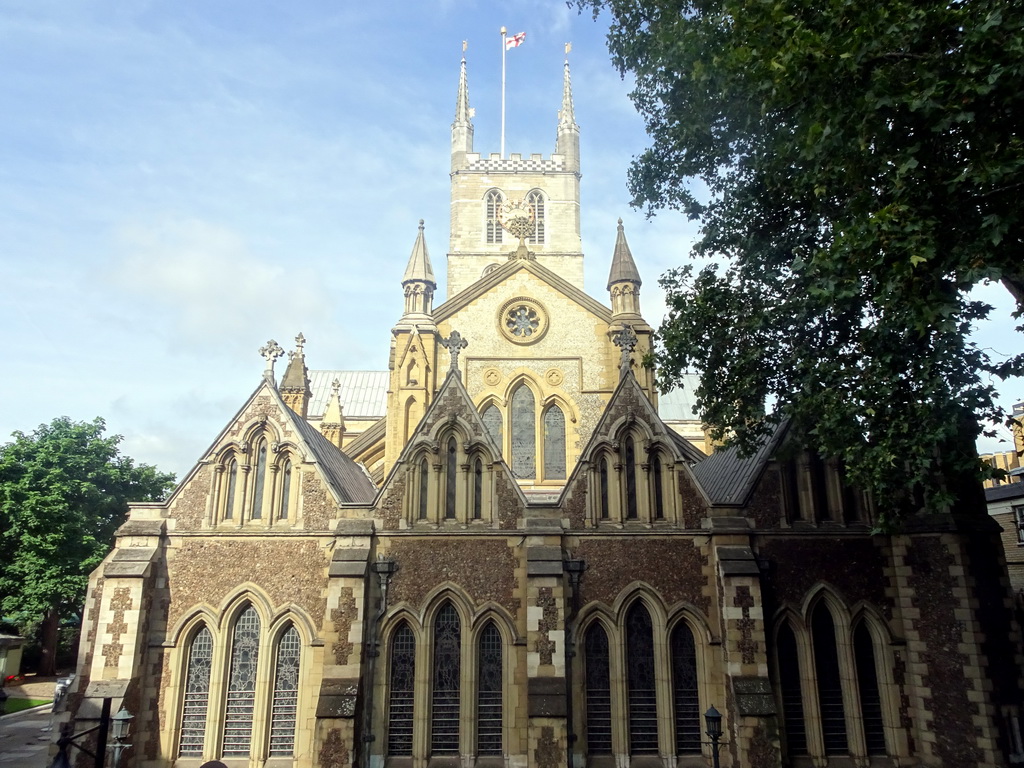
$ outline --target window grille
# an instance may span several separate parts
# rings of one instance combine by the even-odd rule
[[[609,519],[610,515],[609,504],[609,470],[607,457],[602,457],[600,465],[599,475],[600,491],[600,515],[601,519]]]
[[[649,612],[642,604],[636,603],[627,614],[626,627],[629,721],[630,754],[658,754],[658,720],[656,700],[656,683],[652,621]]]
[[[224,519],[232,519],[236,493],[238,469],[238,460],[232,459],[228,468],[228,475],[226,499],[224,513]]]
[[[611,699],[608,638],[605,631],[601,625],[596,623],[587,630],[584,645],[585,680],[586,690],[586,725],[587,747],[590,755],[612,755],[611,728]]]
[[[675,722],[676,752],[680,755],[701,753],[701,717],[698,693],[697,660],[693,633],[687,625],[680,623],[673,632],[671,640],[673,697]]]
[[[179,755],[184,756],[201,756],[204,746],[209,696],[213,646],[210,630],[204,626],[194,637],[189,650],[181,721]]]
[[[496,190],[492,190],[486,194],[486,242],[489,244],[502,243],[502,228],[499,222],[499,213],[503,203],[502,194]]]
[[[807,743],[798,653],[795,636],[788,622],[780,627],[777,643],[777,650],[783,713],[783,723],[785,732],[787,751],[789,755],[807,755]]]
[[[1017,534],[1018,543],[1024,543],[1024,505],[1012,507]]]
[[[627,519],[634,519],[638,518],[637,497],[636,464],[635,457],[635,444],[632,437],[627,437],[625,443],[626,502]]]
[[[253,504],[252,508],[251,519],[261,519],[262,515],[267,459],[267,446],[265,442],[262,442],[258,450],[256,471],[254,483]]]
[[[826,604],[822,603],[815,609],[812,621],[813,641],[817,682],[825,753],[829,755],[844,754],[848,753],[848,746],[840,671],[833,620]]]
[[[297,714],[300,652],[300,639],[297,631],[293,625],[282,635],[278,644],[271,712],[270,735],[270,743],[269,748],[271,756],[289,756],[293,754]]]
[[[290,498],[291,482],[292,466],[290,460],[286,460],[282,472],[282,487],[279,519],[284,520],[288,518],[288,511]]]
[[[259,649],[260,621],[256,610],[250,605],[239,616],[235,624],[233,636],[225,714],[223,756],[249,756],[252,732],[257,668]]]
[[[658,520],[663,520],[665,516],[664,494],[663,481],[663,470],[660,455],[655,454],[653,464],[654,518]]]
[[[566,475],[566,456],[565,445],[566,439],[565,418],[561,409],[556,405],[552,405],[544,414],[543,424],[544,432],[544,479],[564,479]]]
[[[529,387],[521,385],[514,392],[511,401],[512,472],[517,478],[532,479],[536,476],[535,454],[536,446],[535,397]]]
[[[478,659],[477,751],[480,756],[499,756],[503,754],[502,742],[502,645],[500,633],[494,623],[489,623],[480,635]]]
[[[535,190],[528,195],[527,202],[534,216],[534,229],[529,237],[528,242],[532,244],[543,244],[545,241],[545,204],[543,194],[539,191]]]
[[[427,459],[423,458],[420,462],[419,469],[419,488],[418,511],[418,519],[423,520],[427,519],[428,497],[428,490],[429,476]]]
[[[503,439],[502,416],[499,410],[495,405],[491,404],[483,411],[482,418],[484,425],[499,451],[503,450]]]
[[[445,519],[455,519],[456,515],[456,481],[457,459],[457,446],[454,437],[449,439],[447,446],[445,492]]]
[[[388,714],[388,753],[393,756],[411,756],[413,742],[415,666],[415,638],[409,626],[403,622],[393,635],[391,648]]]
[[[434,624],[433,684],[431,722],[431,749],[433,754],[458,754],[459,749],[461,628],[458,615],[451,603],[446,603],[437,614]]]
[[[863,621],[854,632],[854,654],[860,699],[861,717],[865,738],[866,753],[871,756],[887,754],[886,749],[882,709],[873,642],[870,631]]]
[[[483,476],[482,467],[482,460],[477,458],[474,464],[473,487],[473,510],[472,515],[474,519],[478,520],[482,518],[482,505],[483,485],[482,480]]]

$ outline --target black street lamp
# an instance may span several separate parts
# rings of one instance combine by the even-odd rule
[[[704,715],[706,723],[706,734],[711,740],[713,760],[713,768],[719,768],[719,757],[720,741],[722,734],[722,714],[712,705]]]
[[[110,716],[111,699],[104,697],[99,724],[85,729],[77,734],[73,733],[74,727],[73,723],[66,723],[61,726],[61,734],[57,741],[58,751],[49,768],[72,768],[68,748],[74,747],[94,759],[94,768],[104,768],[107,749],[108,729],[116,742],[110,747],[114,754],[114,768],[118,768],[122,751],[132,746],[127,741],[132,716],[123,706],[116,716]],[[92,733],[97,733],[97,744],[95,753],[75,741]]]
[[[119,768],[122,752],[132,746],[128,741],[129,734],[133,717],[123,705],[122,708],[111,719],[111,730],[114,741],[110,748],[113,754],[113,768]]]

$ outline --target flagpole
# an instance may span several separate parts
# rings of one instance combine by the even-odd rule
[[[506,49],[505,40],[507,31],[506,27],[502,26],[500,31],[501,35],[502,63],[501,102],[501,122],[500,145],[500,156],[504,160],[505,150],[505,90],[506,68]]]

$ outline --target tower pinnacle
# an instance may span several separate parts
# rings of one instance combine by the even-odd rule
[[[612,308],[613,315],[623,315],[640,316],[639,292],[642,282],[625,236],[621,217],[618,221],[617,236],[613,254],[607,287],[611,294]]]
[[[405,309],[403,317],[414,315],[429,316],[432,311],[432,299],[436,286],[436,282],[429,257],[424,234],[424,221],[420,219],[417,237],[412,250],[402,282],[405,294]]]
[[[474,129],[472,123],[473,110],[469,106],[466,60],[464,55],[460,67],[460,74],[456,105],[455,116],[452,126],[451,142],[452,164],[453,170],[464,165],[466,154],[473,152],[473,137]]]
[[[580,168],[579,145],[579,127],[575,121],[572,95],[569,63],[567,59],[564,64],[563,85],[563,95],[561,107],[558,113],[558,123],[556,145],[556,153],[564,156],[567,169],[579,172]]]

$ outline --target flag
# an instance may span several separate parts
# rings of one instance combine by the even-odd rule
[[[506,38],[505,43],[505,48],[506,50],[517,47],[525,42],[526,32],[522,32]]]

